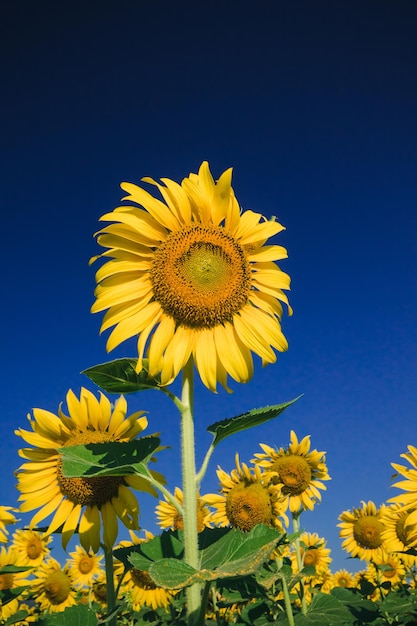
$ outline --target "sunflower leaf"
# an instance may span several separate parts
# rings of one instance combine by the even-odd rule
[[[75,606],[67,607],[64,611],[42,615],[35,623],[39,626],[96,626],[98,622],[97,619],[96,612],[87,606],[80,603]]]
[[[200,558],[201,570],[196,570],[188,565],[183,564],[177,565],[179,560],[170,558],[159,559],[149,567],[149,573],[156,584],[164,588],[173,589],[183,588],[197,582],[204,582],[249,575],[254,573],[269,558],[272,551],[284,535],[279,531],[263,525],[258,525],[250,531],[245,533],[237,529],[233,529],[200,551]],[[130,561],[133,563],[133,556]]]
[[[147,368],[147,359],[142,360],[144,366],[138,374],[135,369],[138,360],[130,358],[121,358],[116,360],[96,365],[81,372],[87,376],[102,389],[109,393],[131,393],[143,390],[161,387],[158,378],[150,377]]]
[[[159,445],[160,438],[153,436],[127,442],[92,443],[90,444],[70,446],[57,449],[61,458],[63,476],[68,478],[102,476],[122,476],[132,474],[148,475],[147,465],[152,455]]]
[[[356,619],[344,605],[344,604],[331,595],[319,592],[317,592],[309,605],[305,616],[301,613],[295,616],[295,622],[296,626],[330,626],[345,625],[353,623]]]
[[[281,414],[285,409],[297,401],[301,396],[283,404],[273,405],[251,410],[237,416],[219,421],[207,427],[207,430],[214,435],[214,440],[212,445],[215,446],[224,439],[234,434],[261,424],[274,418]]]
[[[184,548],[181,531],[165,531],[160,535],[153,538],[142,543],[124,548],[119,548],[114,551],[114,555],[118,560],[122,561],[126,569],[130,569],[133,565],[136,569],[147,571],[153,562],[166,558],[180,559],[183,556]]]

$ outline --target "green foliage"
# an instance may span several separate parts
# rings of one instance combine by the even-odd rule
[[[298,397],[288,402],[276,405],[268,406],[251,410],[237,416],[219,421],[207,427],[207,430],[214,435],[214,440],[212,445],[215,446],[224,439],[234,434],[242,431],[262,424],[278,416],[287,408],[296,402],[301,396]]]
[[[160,387],[160,382],[158,378],[150,377],[146,368],[147,364],[147,360],[143,359],[143,369],[137,374],[136,369],[137,359],[129,358],[123,358],[96,365],[81,372],[87,376],[102,389],[109,393],[120,393],[125,394]]]
[[[150,436],[127,442],[121,442],[99,443],[64,447],[58,449],[62,462],[62,471],[64,476],[70,478],[76,477],[121,476],[132,474],[148,475],[147,465],[160,443],[160,439],[154,436]]]
[[[36,623],[40,626],[97,626],[98,622],[95,611],[83,604],[79,604],[76,606],[68,607],[62,612],[46,614],[40,617]]]

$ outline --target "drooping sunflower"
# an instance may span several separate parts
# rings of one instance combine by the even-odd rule
[[[245,531],[249,531],[258,524],[263,524],[283,530],[283,523],[288,526],[288,519],[285,514],[285,502],[281,495],[281,491],[279,487],[269,484],[265,480],[261,469],[257,466],[250,468],[244,463],[240,463],[238,454],[236,454],[236,468],[229,474],[219,467],[217,473],[220,484],[220,494],[205,494],[206,504],[217,509],[212,514],[212,521],[219,526],[226,526],[230,525]]]
[[[303,509],[313,510],[315,503],[321,501],[321,494],[319,490],[326,490],[326,486],[321,481],[330,480],[326,464],[326,453],[311,449],[310,436],[306,436],[299,442],[294,431],[290,432],[290,445],[286,448],[275,449],[265,444],[259,444],[264,452],[255,454],[254,462],[263,468],[266,479],[282,486],[282,494],[286,499],[287,505],[292,513],[296,513]]]
[[[417,557],[413,554],[407,554],[407,551],[415,545],[415,539],[414,539],[416,532],[413,524],[406,526],[405,523],[411,511],[397,503],[386,507],[382,519],[385,528],[382,534],[385,544],[386,542],[387,550],[391,553],[399,553],[401,560],[409,566],[417,565]]]
[[[67,565],[62,568],[58,561],[51,557],[40,565],[36,572],[35,578],[31,583],[31,589],[42,611],[55,612],[62,612],[66,608],[76,604],[76,591],[73,580]]]
[[[74,552],[70,552],[71,559],[66,563],[73,579],[74,586],[78,588],[83,587],[90,587],[93,583],[103,571],[101,561],[102,563],[103,556],[88,552],[78,545],[77,545]]]
[[[26,461],[16,472],[21,503],[20,510],[24,512],[40,509],[33,517],[30,525],[31,529],[54,512],[46,534],[50,534],[62,527],[62,541],[64,548],[78,528],[81,545],[87,550],[98,551],[100,544],[100,528],[102,522],[104,543],[109,549],[113,546],[117,536],[119,518],[127,528],[138,528],[139,504],[130,487],[157,495],[153,488],[139,476],[75,478],[64,477],[61,469],[62,463],[57,448],[92,443],[115,442],[125,442],[133,439],[147,427],[147,420],[140,411],[126,417],[127,405],[125,398],[121,396],[113,407],[107,397],[101,394],[99,400],[87,389],[81,388],[80,399],[70,390],[66,397],[69,416],[65,415],[60,405],[57,415],[43,409],[33,409],[33,420],[28,416],[33,432],[20,429],[15,433],[35,448],[24,448],[18,452]]]
[[[165,500],[158,503],[155,510],[158,525],[164,529],[183,530],[183,519],[174,505],[170,502],[164,496]],[[205,496],[197,496],[197,522],[198,532],[202,532],[205,527],[211,526],[210,520],[211,516],[210,510],[208,509]],[[183,493],[181,489],[175,486],[174,496],[181,507],[183,503]]]
[[[50,552],[48,546],[51,541],[51,537],[33,530],[17,530],[13,535],[12,548],[16,552],[18,565],[36,567],[47,557]]]
[[[261,357],[263,364],[276,362],[275,350],[286,351],[287,342],[281,330],[282,302],[289,304],[284,291],[290,288],[290,278],[274,263],[288,256],[283,246],[265,244],[268,239],[284,229],[276,220],[266,220],[259,214],[249,210],[242,213],[231,186],[232,169],[226,170],[215,183],[207,162],[203,162],[197,174],[191,174],[179,184],[167,178],[162,179],[162,185],[150,178],[141,179],[156,186],[164,201],[159,200],[137,185],[122,182],[121,187],[128,194],[122,199],[140,206],[122,205],[100,219],[112,223],[99,231],[97,241],[106,251],[91,260],[111,258],[96,272],[96,299],[91,312],[107,311],[103,319],[101,332],[114,326],[107,342],[107,351],[111,350],[129,338],[138,336],[138,372],[142,367],[142,361],[148,344],[149,374],[155,376],[161,373],[161,383],[166,386],[174,379],[192,356],[203,383],[214,392],[218,381],[227,389],[227,374],[238,382],[247,382],[253,375],[252,352]]]
[[[409,462],[412,467],[411,468],[395,463],[391,464],[398,474],[406,479],[395,483],[392,486],[402,490],[406,493],[401,493],[389,499],[388,502],[398,503],[409,512],[404,524],[408,531],[410,545],[417,546],[417,447],[410,445],[408,447],[408,453],[403,453],[400,456]]]
[[[6,529],[6,525],[13,524],[17,522],[15,515],[11,512],[18,512],[13,507],[7,506],[0,506],[0,543],[6,543],[8,539],[8,530]]]
[[[343,512],[338,518],[342,521],[338,525],[340,528],[340,536],[344,539],[342,546],[351,556],[359,558],[363,560],[380,562],[386,557],[387,547],[383,537],[383,532],[385,528],[383,521],[383,515],[385,511],[385,505],[381,505],[378,509],[372,501],[367,502],[362,501],[362,507]]]

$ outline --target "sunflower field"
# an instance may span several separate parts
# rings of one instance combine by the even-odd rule
[[[309,435],[301,438],[291,429],[288,444],[275,447],[261,442],[251,458],[243,462],[237,453],[233,468],[217,467],[218,492],[205,494],[202,487],[213,452],[226,438],[276,418],[298,399],[256,409],[211,424],[207,429],[213,437],[199,468],[196,463],[194,373],[212,393],[219,384],[230,392],[228,378],[238,383],[249,383],[254,371],[253,354],[266,366],[288,347],[281,326],[284,304],[292,313],[286,293],[291,281],[276,263],[288,255],[284,247],[266,242],[283,230],[283,225],[252,211],[241,211],[232,187],[230,168],[215,181],[206,162],[182,181],[143,179],[158,189],[161,200],[132,183],[122,183],[125,203],[100,219],[110,223],[97,233],[97,244],[105,249],[90,262],[104,261],[97,271],[93,313],[105,311],[100,331],[112,329],[107,340],[108,352],[131,337],[137,339],[137,355],[86,368],[83,373],[99,388],[98,394],[82,387],[78,395],[70,389],[56,411],[36,407],[28,417],[29,429],[19,428],[14,433],[22,440],[21,465],[16,471],[19,506],[0,505],[0,624],[23,626],[141,626],[224,626],[228,624],[307,626],[417,624],[417,508],[417,448],[410,446],[402,456],[408,465],[392,463],[400,493],[378,508],[372,500],[339,514],[341,544],[348,555],[364,562],[362,571],[331,570],[331,552],[324,537],[303,530],[303,514],[319,505],[329,477],[325,452],[313,448]],[[153,465],[166,443],[160,434],[147,433],[148,421],[143,411],[129,413],[126,395],[146,389],[165,394],[180,417],[182,485],[172,485]],[[162,534],[154,535],[141,528],[139,501],[144,491],[160,499],[154,513]],[[53,542],[60,542],[68,557],[62,563],[50,555]],[[29,526],[19,529],[18,513],[33,513]],[[177,396],[169,386],[180,375],[182,392]],[[120,540],[119,524],[128,529],[130,540]],[[118,394],[114,402],[105,394]]]

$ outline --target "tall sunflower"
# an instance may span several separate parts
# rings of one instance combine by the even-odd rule
[[[261,469],[257,466],[250,468],[244,463],[240,463],[238,454],[236,454],[236,468],[229,474],[219,467],[217,473],[220,484],[220,494],[205,494],[205,502],[216,510],[212,514],[212,521],[219,526],[225,526],[230,525],[244,531],[249,531],[258,524],[263,524],[283,530],[283,523],[288,526],[288,520],[285,514],[285,507],[280,488],[269,484],[265,481]]]
[[[6,525],[14,524],[17,520],[15,516],[12,512],[16,512],[15,508],[8,506],[0,506],[0,543],[6,543],[7,541],[8,530],[6,529]]]
[[[268,239],[284,229],[276,220],[266,220],[259,214],[249,210],[242,213],[231,186],[232,169],[226,170],[215,183],[207,162],[203,162],[197,174],[191,174],[179,184],[167,178],[162,179],[162,185],[150,178],[141,179],[156,186],[164,201],[159,200],[137,185],[122,182],[121,187],[128,194],[122,199],[140,206],[122,205],[100,219],[112,223],[99,231],[97,241],[106,251],[91,260],[111,258],[96,272],[96,299],[91,312],[107,311],[103,319],[101,331],[114,327],[107,341],[107,351],[111,350],[129,338],[138,336],[138,372],[142,367],[142,361],[148,344],[149,374],[153,377],[161,372],[161,384],[166,385],[174,379],[192,356],[203,383],[214,392],[218,381],[227,389],[227,374],[238,382],[247,382],[253,375],[252,352],[261,357],[263,364],[276,362],[275,350],[286,351],[287,342],[281,330],[282,302],[289,304],[284,291],[290,288],[290,278],[274,263],[288,256],[284,247],[276,245],[264,245]]]
[[[306,509],[313,510],[315,503],[321,500],[320,490],[327,490],[322,481],[330,480],[326,464],[326,458],[325,453],[310,449],[310,436],[306,436],[299,442],[295,432],[291,430],[290,437],[290,443],[288,447],[277,450],[265,444],[259,444],[264,452],[255,454],[253,461],[264,470],[265,478],[273,483],[282,485],[282,494],[286,499],[287,505],[292,513],[297,513],[301,510]]]
[[[20,505],[20,511],[26,512],[39,509],[29,524],[32,529],[54,512],[46,534],[50,534],[62,527],[62,541],[64,548],[78,528],[80,541],[85,550],[97,552],[100,545],[100,527],[102,522],[104,543],[109,549],[113,546],[117,536],[119,518],[127,528],[134,529],[138,527],[139,504],[130,487],[157,495],[146,481],[138,476],[77,478],[65,478],[62,473],[62,462],[57,448],[91,443],[114,442],[126,442],[133,439],[147,427],[147,420],[141,411],[126,417],[127,405],[125,398],[121,396],[113,407],[108,399],[101,393],[99,401],[88,389],[81,388],[80,399],[70,390],[66,397],[69,416],[65,415],[60,406],[57,415],[43,409],[33,409],[33,419],[28,416],[33,432],[20,429],[14,432],[34,448],[23,448],[18,452],[26,461],[17,472]]]
[[[344,540],[341,546],[353,557],[357,557],[364,560],[380,562],[386,557],[387,547],[383,537],[383,532],[385,528],[383,521],[383,516],[386,507],[383,505],[378,509],[372,501],[366,503],[362,500],[362,507],[342,512],[339,518],[342,522],[337,525],[341,528],[340,535]]]

